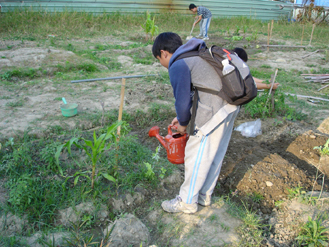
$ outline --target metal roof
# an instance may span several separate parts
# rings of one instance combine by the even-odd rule
[[[88,12],[97,13],[112,12],[133,13],[143,13],[146,11],[161,13],[162,12],[169,11],[184,14],[190,14],[188,7],[191,2],[198,6],[204,6],[210,9],[214,17],[223,17],[244,16],[262,20],[275,20],[280,18],[280,16],[287,16],[291,12],[292,6],[287,2],[263,0],[207,0],[205,1],[201,0],[197,1],[187,0],[106,0],[40,0],[36,1],[32,0],[1,0],[2,12],[12,11],[18,8],[27,8],[32,7],[33,11],[37,11],[42,10],[50,12],[59,12],[65,10],[81,12]]]

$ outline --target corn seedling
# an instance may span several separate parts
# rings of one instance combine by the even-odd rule
[[[66,143],[59,146],[55,155],[57,165],[59,166],[59,157],[61,152],[65,147],[71,155],[71,148],[74,144],[77,148],[85,150],[86,154],[90,157],[92,164],[92,170],[90,180],[91,178],[91,188],[94,189],[94,178],[98,175],[102,175],[106,179],[115,183],[118,181],[112,176],[107,173],[103,173],[96,174],[96,165],[103,152],[110,149],[113,143],[116,143],[116,138],[115,133],[118,127],[122,125],[123,122],[117,122],[108,127],[107,132],[101,135],[97,139],[95,130],[93,136],[93,140],[88,140],[84,138],[80,138],[74,137]],[[75,174],[75,178],[74,183],[76,184],[80,176],[88,176],[84,173],[78,172],[78,174]],[[82,140],[82,144],[78,143]]]
[[[146,35],[146,41],[149,33],[151,36],[152,41],[153,39],[153,37],[158,34],[159,30],[158,26],[156,25],[155,24],[155,17],[154,15],[152,20],[151,17],[151,15],[147,10],[146,15],[146,20],[144,24],[142,26]]]
[[[321,225],[322,224],[322,220],[320,219],[312,220],[310,216],[309,215],[308,220],[304,226],[302,227],[300,232],[297,238],[295,239],[298,241],[301,246],[305,246],[322,247],[328,246],[328,234],[329,229]]]

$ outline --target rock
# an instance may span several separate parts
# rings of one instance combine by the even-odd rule
[[[60,225],[69,226],[72,224],[74,224],[78,223],[84,214],[92,215],[96,215],[97,219],[96,220],[104,221],[108,216],[108,211],[106,206],[102,204],[98,207],[94,206],[92,202],[88,202],[86,203],[82,203],[74,207],[70,207],[66,209],[62,210],[59,211],[59,215],[57,220],[56,225]]]
[[[49,244],[51,243],[51,245],[47,245],[48,246],[65,246],[66,242],[65,239],[67,239],[70,235],[70,233],[68,232],[63,232],[49,233],[48,235],[44,236],[42,232],[38,232],[36,233],[30,237],[25,237],[21,238],[20,242],[25,243],[29,246],[38,247],[40,247],[47,246],[43,244],[40,244],[41,241],[40,240]]]
[[[148,228],[137,218],[131,214],[127,214],[127,215],[117,220],[113,223],[109,225],[104,231],[104,237],[111,231],[112,227],[114,227],[109,240],[106,244],[108,244],[112,247],[137,246],[148,246],[150,239],[150,234]]]
[[[270,187],[273,186],[273,183],[269,181],[266,181],[266,186]]]
[[[9,213],[1,216],[0,221],[0,230],[1,228],[0,235],[3,236],[7,236],[5,237],[13,236],[19,234],[21,234],[24,228],[28,222],[25,216],[22,218],[12,214],[13,213]]]

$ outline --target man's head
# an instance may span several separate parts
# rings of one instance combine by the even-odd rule
[[[193,13],[197,12],[197,6],[193,4],[190,4],[189,6],[189,10],[193,12]]]
[[[243,48],[241,48],[237,47],[232,50],[245,62],[249,61],[248,60],[248,56],[246,52]]]
[[[178,34],[170,32],[165,32],[158,35],[155,40],[152,48],[152,52],[154,57],[157,58],[164,67],[168,68],[169,62],[170,59],[172,54],[183,44],[182,40]]]

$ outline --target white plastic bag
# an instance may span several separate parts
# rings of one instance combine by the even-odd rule
[[[259,119],[255,120],[257,121],[246,122],[240,125],[233,130],[240,131],[243,136],[248,137],[255,137],[262,134],[261,127],[261,120]]]

